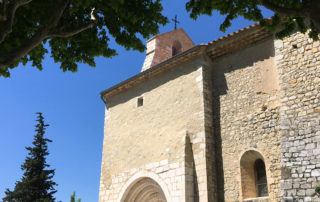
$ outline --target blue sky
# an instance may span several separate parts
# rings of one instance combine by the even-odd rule
[[[5,189],[14,187],[14,183],[21,178],[22,174],[20,167],[24,161],[27,154],[25,147],[30,146],[33,140],[36,116],[35,112],[42,112],[46,122],[51,125],[47,130],[46,136],[54,141],[48,145],[50,154],[47,159],[52,168],[56,169],[54,181],[58,183],[56,197],[58,201],[68,202],[73,191],[77,191],[77,196],[81,197],[83,202],[93,202],[98,201],[99,184],[104,122],[104,105],[99,96],[100,92],[140,72],[146,54],[135,51],[127,51],[112,41],[110,46],[116,49],[119,55],[109,59],[101,58],[96,59],[97,66],[94,68],[81,64],[77,73],[63,72],[59,69],[59,64],[55,64],[48,54],[43,62],[44,70],[40,72],[29,64],[22,66],[11,71],[11,78],[0,78],[0,176],[0,198],[3,198]],[[200,16],[197,21],[190,19],[185,9],[185,1],[163,0],[164,9],[163,14],[171,19],[177,14],[180,22],[178,26],[183,28],[193,41],[197,44],[209,42],[219,37],[254,23],[239,18],[233,22],[233,26],[225,33],[219,32],[219,26],[224,18],[216,13],[212,16]],[[160,29],[160,34],[174,29],[174,23],[170,23]],[[270,12],[266,12],[266,16],[270,16]]]

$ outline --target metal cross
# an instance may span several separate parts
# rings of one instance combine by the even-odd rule
[[[174,29],[176,30],[177,28],[177,24],[180,23],[177,19],[177,15],[176,14],[174,19],[171,20],[175,23]]]

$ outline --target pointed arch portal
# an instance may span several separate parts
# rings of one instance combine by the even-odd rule
[[[152,172],[140,171],[131,177],[123,186],[119,195],[118,202],[170,202],[171,199],[168,188],[165,182],[156,174]]]
[[[139,180],[133,184],[127,189],[125,194],[121,201],[124,202],[167,202],[165,195],[160,186],[157,182],[150,178],[146,177]]]

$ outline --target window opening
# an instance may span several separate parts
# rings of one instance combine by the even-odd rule
[[[143,106],[143,97],[139,97],[137,100],[137,107],[139,107]]]
[[[241,185],[242,195],[243,199],[250,199],[260,197],[264,197],[268,196],[268,188],[266,171],[266,167],[263,156],[258,152],[253,150],[247,150],[242,156],[240,160]]]
[[[258,197],[268,196],[267,178],[266,175],[265,163],[260,159],[259,159],[255,161],[255,166],[254,164],[255,169],[256,185],[257,193]]]
[[[175,40],[172,46],[172,56],[174,56],[182,52],[182,47],[180,42],[176,40],[176,42]]]

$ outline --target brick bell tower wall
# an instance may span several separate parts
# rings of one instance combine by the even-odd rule
[[[151,67],[156,65],[172,57],[173,56],[185,51],[195,46],[193,42],[185,32],[182,28],[158,35],[152,38],[147,41],[147,46],[146,57],[141,71],[145,71]]]

